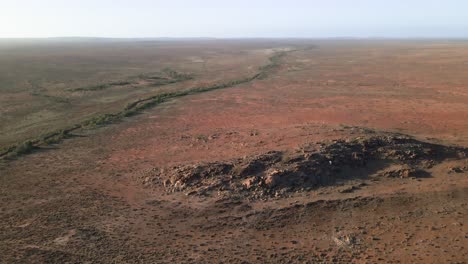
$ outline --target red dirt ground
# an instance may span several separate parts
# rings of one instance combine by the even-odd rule
[[[466,263],[468,240],[467,216],[468,172],[449,173],[450,168],[468,166],[466,157],[441,163],[430,169],[431,177],[399,179],[357,179],[305,192],[290,193],[290,197],[254,201],[216,195],[204,197],[165,192],[163,186],[151,189],[142,187],[137,178],[154,167],[231,159],[276,150],[293,149],[310,142],[356,138],[364,133],[359,127],[410,134],[420,140],[468,147],[468,95],[466,78],[468,46],[459,44],[433,43],[322,43],[315,49],[290,53],[277,71],[266,79],[237,87],[184,97],[164,104],[119,124],[109,126],[66,141],[55,148],[38,152],[2,166],[0,242],[1,262],[35,262],[178,263],[313,263],[317,262],[360,263]],[[362,186],[349,193],[341,191],[354,186]]]

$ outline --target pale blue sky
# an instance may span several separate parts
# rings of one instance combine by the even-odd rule
[[[115,37],[468,37],[468,0],[462,0],[284,0],[184,0],[27,0],[0,0],[0,37],[49,37],[72,36]]]

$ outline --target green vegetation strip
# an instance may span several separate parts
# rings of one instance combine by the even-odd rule
[[[68,90],[73,92],[92,91],[98,91],[110,88],[114,86],[123,86],[128,85],[135,84],[137,80],[146,80],[151,82],[150,86],[161,86],[180,82],[192,79],[194,77],[191,75],[178,72],[169,68],[162,69],[161,75],[155,75],[157,76],[143,74],[135,77],[130,78],[130,80],[118,81],[89,86],[70,89]]]
[[[22,155],[29,154],[40,147],[58,143],[69,137],[71,132],[81,129],[91,129],[100,126],[117,122],[125,118],[136,114],[144,110],[175,98],[221,89],[227,88],[250,82],[257,79],[264,79],[271,71],[279,66],[281,60],[288,52],[292,52],[293,50],[274,53],[269,59],[269,64],[260,67],[259,72],[252,76],[243,79],[235,80],[210,86],[193,88],[181,91],[164,93],[135,101],[128,104],[123,110],[116,113],[111,113],[98,115],[73,126],[46,134],[34,139],[26,141],[16,145],[10,146],[4,149],[0,150],[0,158],[5,159],[15,158]]]
[[[91,86],[75,88],[76,89],[72,89],[69,91],[96,91],[103,90],[109,88],[113,86],[122,86],[131,84],[134,82],[126,81],[117,81],[119,82],[114,82],[102,84],[95,85]]]

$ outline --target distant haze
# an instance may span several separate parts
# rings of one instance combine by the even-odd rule
[[[47,37],[81,36],[92,37],[111,37],[115,38],[128,37],[215,37],[220,38],[261,37],[286,37],[309,38],[340,37],[388,37],[402,38],[420,37],[437,38],[468,38],[468,1],[464,0],[289,0],[237,0],[233,1],[215,0],[93,0],[0,0],[0,38]]]

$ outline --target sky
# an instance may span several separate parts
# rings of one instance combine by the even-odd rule
[[[120,0],[0,0],[0,38],[49,37],[111,37],[116,38],[165,37],[268,38],[294,37],[299,38],[368,37],[409,38],[413,37],[446,38],[468,38],[468,0],[283,0]]]

